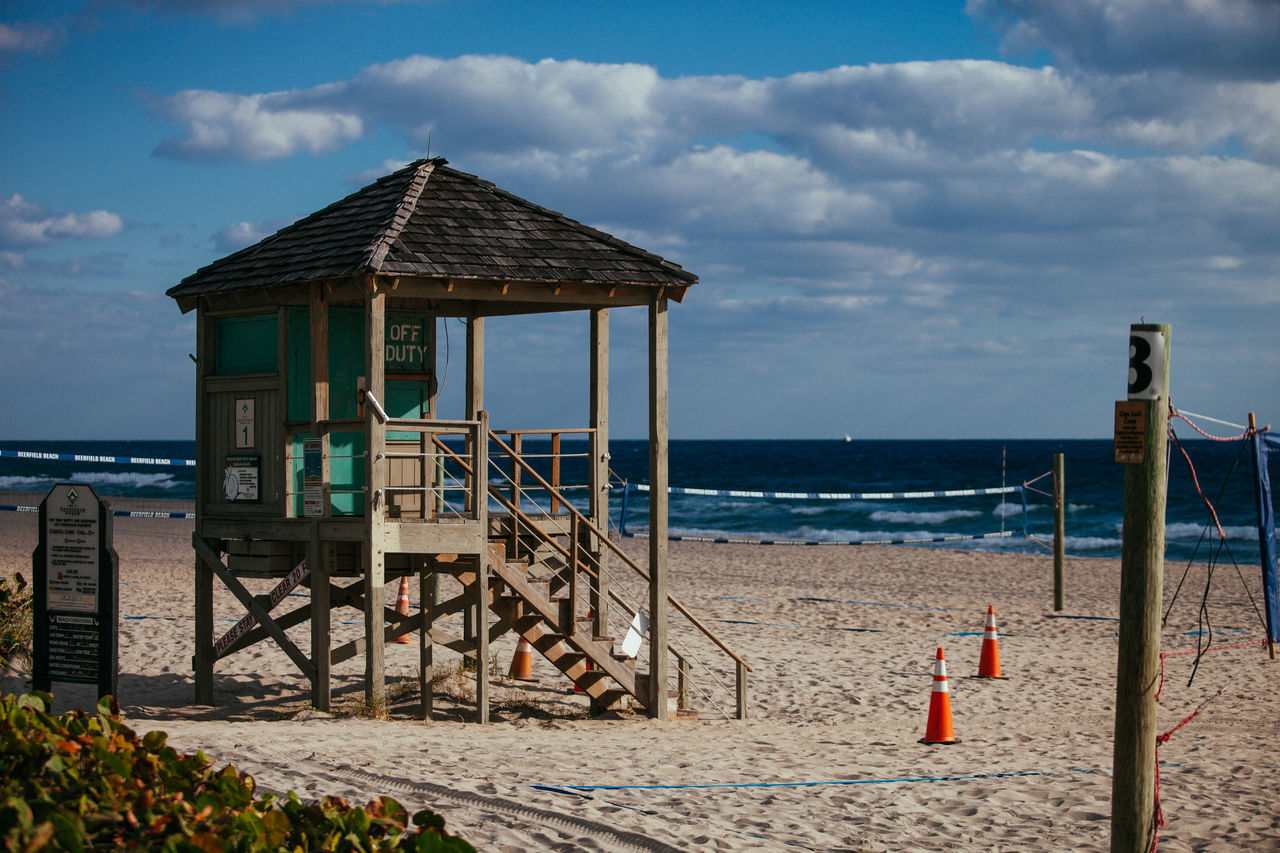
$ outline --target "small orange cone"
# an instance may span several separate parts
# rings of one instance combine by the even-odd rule
[[[974,677],[981,678],[987,678],[1002,679],[998,645],[998,639],[993,606],[989,605],[986,620],[982,644],[978,674]]]
[[[509,672],[511,678],[522,681],[533,681],[532,670],[532,646],[522,635],[518,641]]]
[[[948,686],[943,648],[938,646],[936,657],[929,711],[925,737],[918,742],[925,744],[950,744],[961,743],[955,737],[952,725]]]
[[[408,576],[402,576],[396,606],[396,613],[407,616],[410,614],[409,603],[409,593]],[[413,642],[411,634],[407,633],[396,637],[395,642],[402,644],[408,644]]]

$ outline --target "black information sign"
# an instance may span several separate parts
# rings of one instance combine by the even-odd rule
[[[118,643],[117,636],[118,598],[118,558],[112,547],[112,514],[109,507],[88,484],[60,483],[52,488],[39,507],[39,543],[33,555],[33,600],[34,636],[33,685],[37,690],[51,691],[52,681],[97,684],[99,696],[117,696]]]

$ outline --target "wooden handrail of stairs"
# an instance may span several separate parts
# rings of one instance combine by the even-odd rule
[[[646,582],[650,582],[650,575],[642,568],[624,551],[575,507],[566,501],[569,512],[577,517],[579,525],[583,525],[603,542],[614,553],[642,577]],[[754,671],[750,665],[724,643],[673,596],[668,593],[667,601],[727,655],[750,672]],[[517,461],[523,470],[537,480],[540,486],[550,492],[553,488],[531,466],[517,455],[491,430],[488,437]],[[551,542],[558,548],[565,550],[557,543]],[[567,550],[563,555],[569,557]],[[590,573],[589,567],[583,566]]]
[[[571,503],[565,501],[570,513],[576,516],[579,524],[583,525],[646,581],[650,582],[650,575]],[[668,594],[667,601],[683,615],[722,651],[750,673],[755,671],[745,660],[726,645],[672,595]],[[490,430],[489,437],[505,451],[546,490],[553,491],[552,487],[526,462]],[[489,489],[491,495],[533,529],[538,529],[527,516],[507,500],[496,487],[490,484]],[[436,437],[432,440],[469,473],[474,473],[467,463]],[[562,552],[567,559],[570,555],[559,543],[547,537],[546,542]],[[598,576],[584,563],[581,567],[594,577]],[[625,603],[612,594],[612,598],[625,607]]]

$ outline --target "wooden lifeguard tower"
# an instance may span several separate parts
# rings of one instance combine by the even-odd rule
[[[423,712],[430,717],[433,646],[446,646],[476,660],[477,720],[489,719],[489,643],[509,630],[517,633],[589,695],[596,711],[629,702],[656,719],[674,715],[668,675],[677,673],[679,706],[686,706],[695,666],[715,681],[724,676],[737,717],[746,716],[746,665],[667,591],[667,311],[698,278],[666,260],[430,159],[413,163],[255,244],[203,268],[168,291],[184,312],[197,312],[195,681],[197,703],[212,704],[214,663],[260,641],[274,640],[310,681],[313,705],[326,711],[331,703],[331,667],[363,654],[366,699],[380,703],[385,697],[384,643],[418,632]],[[490,429],[484,407],[484,317],[589,311],[589,426],[552,430]],[[630,305],[648,308],[650,531],[647,567],[608,538],[609,311]],[[466,410],[462,419],[441,420],[436,413],[436,326],[445,317],[466,321]],[[237,628],[215,639],[212,607],[215,576],[240,600],[248,614]],[[406,616],[385,604],[387,582],[416,577],[422,602],[418,613]],[[363,611],[364,637],[333,647],[331,613],[343,606]],[[560,479],[567,445],[583,447],[586,499]],[[271,611],[299,581],[310,588],[310,603],[283,614]],[[242,581],[249,576],[281,579],[272,594],[254,596]],[[672,643],[670,610],[684,614],[679,626],[696,629],[687,644]],[[285,629],[310,621],[310,649],[303,652]],[[462,613],[462,636],[448,633],[439,623]],[[620,651],[613,633],[631,632]]]

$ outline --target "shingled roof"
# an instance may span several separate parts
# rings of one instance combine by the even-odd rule
[[[497,188],[491,183],[447,167],[445,159],[420,160],[287,227],[260,242],[210,264],[168,290],[167,295],[186,303],[193,297],[271,286],[364,275],[411,276],[440,279],[527,283],[672,286],[682,289],[697,282],[697,277],[673,263],[567,217]]]

